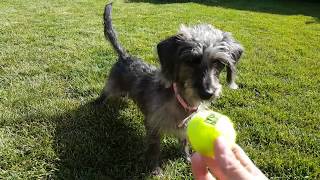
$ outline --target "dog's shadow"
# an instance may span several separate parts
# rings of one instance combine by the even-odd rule
[[[143,179],[149,176],[149,171],[145,165],[144,151],[145,147],[144,138],[145,134],[142,122],[138,123],[134,123],[131,118],[138,118],[136,117],[130,117],[130,112],[125,115],[120,111],[127,108],[127,99],[115,100],[110,101],[103,107],[95,105],[91,102],[81,106],[75,110],[58,116],[53,119],[56,124],[56,128],[54,140],[55,150],[59,157],[57,161],[58,166],[54,176],[58,179]],[[174,159],[176,155],[180,152],[178,147],[174,146],[163,148],[165,158]]]
[[[234,9],[241,10],[257,12],[262,12],[275,14],[290,15],[296,15],[303,14],[301,15],[311,16],[315,18],[313,22],[318,24],[320,16],[319,9],[319,2],[316,0],[309,0],[305,1],[297,0],[284,1],[268,0],[269,1],[253,0],[250,1],[246,0],[128,0],[125,2],[144,2],[156,4],[184,3],[188,3],[192,2],[202,4],[209,6],[214,6]]]

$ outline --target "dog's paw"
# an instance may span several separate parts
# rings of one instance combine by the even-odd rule
[[[93,101],[93,105],[96,107],[103,107],[106,103],[106,96],[100,95],[102,96],[100,96],[96,99]]]
[[[216,90],[214,95],[215,95],[216,98],[219,98],[222,94],[222,87],[223,86],[219,85]]]
[[[151,174],[154,176],[161,176],[159,177],[163,176],[163,172],[161,168],[158,166],[159,167],[155,167],[152,171]]]
[[[230,83],[229,86],[230,89],[239,89],[239,87],[236,83],[232,82],[234,83]]]
[[[186,156],[185,158],[188,163],[191,163],[191,156],[189,155],[190,156]]]

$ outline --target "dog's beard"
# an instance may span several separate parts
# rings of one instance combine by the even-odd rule
[[[199,106],[199,105],[201,102],[201,100],[197,92],[196,93],[196,89],[192,86],[192,82],[190,79],[188,82],[188,80],[183,83],[183,89],[181,89],[182,96],[183,96],[186,101],[187,101],[189,105],[194,106]]]

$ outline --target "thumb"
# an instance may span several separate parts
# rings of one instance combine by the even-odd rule
[[[193,176],[194,176],[196,180],[214,180],[213,176],[210,174],[207,168],[205,161],[201,155],[197,153],[194,153],[191,158],[191,165]]]
[[[215,142],[215,156],[213,160],[213,164],[217,165],[227,179],[237,179],[241,180],[242,179],[252,179],[252,177],[246,168],[245,169],[239,161],[238,161],[230,147],[227,145],[226,141],[223,137],[219,137]]]

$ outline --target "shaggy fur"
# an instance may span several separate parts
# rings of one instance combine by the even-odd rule
[[[161,69],[151,66],[136,58],[129,55],[119,43],[111,22],[111,4],[108,4],[105,9],[104,17],[105,29],[105,36],[111,43],[117,53],[119,58],[113,67],[109,75],[106,85],[96,103],[102,103],[109,97],[126,95],[133,99],[138,105],[145,117],[145,125],[147,137],[147,157],[150,164],[151,168],[159,168],[160,144],[160,133],[170,133],[175,135],[183,141],[185,138],[185,129],[176,127],[180,122],[190,114],[179,103],[176,98],[172,88],[172,84],[176,83],[180,94],[187,103],[191,106],[198,106],[204,101],[216,98],[220,95],[222,87],[219,81],[219,75],[223,68],[227,66],[227,79],[230,87],[234,89],[238,87],[235,83],[236,70],[235,65],[238,61],[243,51],[242,46],[232,38],[231,34],[217,29],[210,25],[204,24],[189,27],[181,26],[180,30],[177,34],[162,41],[157,46],[157,51],[161,67]]]

